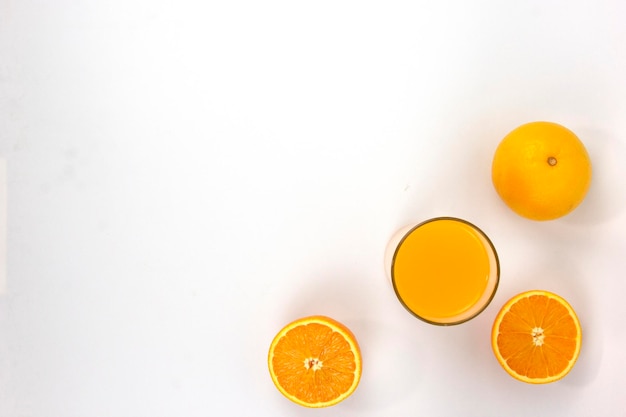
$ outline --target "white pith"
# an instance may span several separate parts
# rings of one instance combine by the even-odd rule
[[[544,337],[545,339],[544,330],[540,327],[534,327],[531,332],[531,333],[533,340],[533,344],[536,346],[542,346],[544,343]]]
[[[323,364],[323,362],[317,358],[306,358],[304,361],[304,366],[307,370],[312,369],[313,371],[317,371],[321,369]]]

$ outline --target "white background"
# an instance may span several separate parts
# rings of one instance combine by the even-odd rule
[[[626,301],[626,214],[626,3],[620,0],[560,1],[398,1],[0,0],[0,154],[7,166],[6,292],[0,296],[0,417],[273,416],[626,416]],[[474,222],[490,236],[499,252],[502,268],[501,283],[494,301],[479,317],[459,327],[439,328],[417,321],[401,307],[385,277],[383,255],[387,240],[399,226],[440,215],[458,216]],[[557,121],[575,131],[588,148],[594,167],[593,183],[586,200],[573,214],[553,222],[534,222],[517,217],[498,198],[489,180],[491,159],[498,141],[515,126],[533,120]],[[364,367],[360,385],[352,397],[330,409],[309,410],[290,403],[273,387],[265,359],[271,339],[285,323],[308,314],[326,314],[352,328],[362,348]],[[502,370],[491,352],[489,333],[498,308],[515,293],[536,288],[554,291],[568,299],[580,316],[584,333],[583,351],[572,373],[557,383],[537,387],[515,381]]]

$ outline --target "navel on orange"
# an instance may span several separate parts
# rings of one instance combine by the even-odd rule
[[[496,317],[492,330],[491,345],[498,361],[508,374],[521,381],[534,384],[549,383],[563,378],[573,367],[579,355],[582,339],[580,323],[573,309],[562,297],[548,291],[534,290],[516,295],[504,305]]]
[[[590,159],[584,145],[574,133],[565,127],[555,123],[538,121],[525,124],[513,130],[498,145],[492,163],[492,181],[497,192],[504,202],[515,212],[524,217],[535,220],[549,220],[561,217],[569,213],[583,201],[590,185],[592,172]]]
[[[342,324],[325,316],[312,316],[297,320],[287,325],[276,335],[271,344],[268,359],[270,374],[275,385],[282,394],[294,402],[303,406],[319,408],[335,405],[352,394],[359,383],[362,367],[360,349],[352,332]]]

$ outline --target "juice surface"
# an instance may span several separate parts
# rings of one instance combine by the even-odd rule
[[[480,299],[487,288],[491,271],[490,260],[491,247],[486,244],[485,237],[468,223],[454,219],[437,219],[423,224],[408,234],[400,244],[395,254],[392,269],[392,278],[395,290],[403,304],[416,315],[426,320],[436,322],[456,317],[463,318],[464,313],[471,310]]]

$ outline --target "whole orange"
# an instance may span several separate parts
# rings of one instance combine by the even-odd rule
[[[536,220],[551,220],[564,216],[576,208],[584,199],[591,183],[592,171],[590,159],[585,146],[573,132],[561,125],[552,122],[538,121],[521,125],[505,136],[496,149],[492,165],[492,181],[497,192],[504,202],[516,213],[526,218]]]

